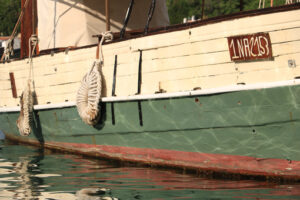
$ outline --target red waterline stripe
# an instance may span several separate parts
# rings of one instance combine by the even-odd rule
[[[186,152],[173,150],[157,149],[143,148],[125,147],[101,145],[95,145],[72,143],[56,143],[56,142],[51,145],[62,145],[66,148],[74,149],[81,151],[97,154],[100,156],[127,161],[140,162],[148,164],[155,164],[165,166],[171,166],[185,168],[205,170],[246,175],[252,175],[276,177],[299,179],[300,181],[300,161],[290,161],[282,159],[274,159],[258,158],[246,156],[215,154],[192,152]]]
[[[83,155],[113,159],[124,161],[143,163],[149,165],[156,165],[170,167],[176,167],[188,169],[219,172],[220,173],[237,174],[253,176],[275,177],[285,179],[300,180],[300,161],[291,161],[283,159],[262,158],[258,158],[246,156],[232,155],[216,154],[193,152],[188,152],[172,150],[143,148],[126,147],[103,145],[96,145],[72,143],[54,142],[46,142],[43,147],[47,148],[54,149]],[[40,145],[40,143],[35,140],[6,134],[6,139],[14,140],[20,142],[28,143],[34,145]]]

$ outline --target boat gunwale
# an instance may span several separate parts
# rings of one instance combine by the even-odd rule
[[[239,92],[252,90],[269,89],[278,87],[282,87],[295,86],[300,85],[300,79],[292,79],[292,80],[272,82],[258,83],[254,84],[242,85],[234,85],[208,89],[196,90],[185,91],[169,93],[145,94],[129,96],[111,97],[103,97],[100,101],[106,103],[117,102],[121,102],[144,101],[152,100],[169,99],[182,98],[191,97],[202,96],[215,95],[224,93]],[[34,110],[39,111],[37,110],[42,110],[59,109],[76,106],[76,102],[71,101],[69,102],[56,103],[50,104],[34,105]],[[20,110],[20,106],[16,106],[14,107],[0,107],[0,113],[4,113],[19,112]]]

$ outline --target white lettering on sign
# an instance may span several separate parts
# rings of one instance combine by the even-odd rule
[[[258,33],[256,34],[239,36],[231,37],[228,38],[228,42],[231,59],[231,60],[236,61],[240,61],[253,60],[271,58],[272,56],[271,42],[270,41],[269,34],[265,33]]]

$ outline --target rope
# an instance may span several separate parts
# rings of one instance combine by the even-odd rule
[[[30,87],[31,89],[31,84],[29,79],[27,82],[27,85],[20,98],[20,102],[21,108],[20,114],[17,121],[17,126],[19,130],[21,136],[28,136],[31,132],[31,127],[30,125],[32,121],[33,103],[33,97]]]
[[[104,42],[104,41],[109,42],[113,40],[113,36],[112,32],[108,31],[108,32],[101,33],[101,39],[97,47],[96,58],[99,62],[99,63],[103,64],[104,59],[103,56],[102,46]],[[101,52],[101,57],[99,57],[99,53]]]
[[[28,79],[34,78],[33,77],[33,59],[34,53],[36,49],[37,45],[39,41],[38,37],[36,36],[38,35],[33,34],[29,39],[29,60],[30,66]]]
[[[32,35],[29,39],[29,63],[30,61],[29,69],[29,73],[27,81],[27,84],[21,96],[20,101],[21,108],[19,117],[17,121],[17,125],[19,129],[20,134],[23,136],[28,136],[31,132],[32,113],[33,111],[33,93],[31,90],[31,84],[33,89],[34,89],[33,73],[33,56],[37,45],[39,40],[38,39],[36,35]]]
[[[102,88],[102,81],[101,72],[104,60],[102,48],[102,44],[106,41],[110,41],[113,39],[113,35],[109,32],[101,33],[102,37],[97,47],[96,58],[91,68],[83,78],[81,84],[77,93],[76,102],[77,110],[80,116],[85,123],[89,125],[95,125],[98,121],[100,117],[99,104],[101,98]],[[101,55],[99,52],[101,49]]]

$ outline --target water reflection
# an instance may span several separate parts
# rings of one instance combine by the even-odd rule
[[[5,138],[5,137],[4,133],[0,130],[0,140],[4,140]]]
[[[172,171],[133,167],[121,167],[104,161],[85,159],[78,156],[70,155],[55,154],[30,147],[12,144],[6,144],[0,141],[0,199],[79,199],[88,199],[92,200],[99,199],[185,199],[276,199],[300,199],[300,185],[280,185],[263,182],[249,181],[240,181],[214,180],[201,178],[190,175],[180,174]]]

